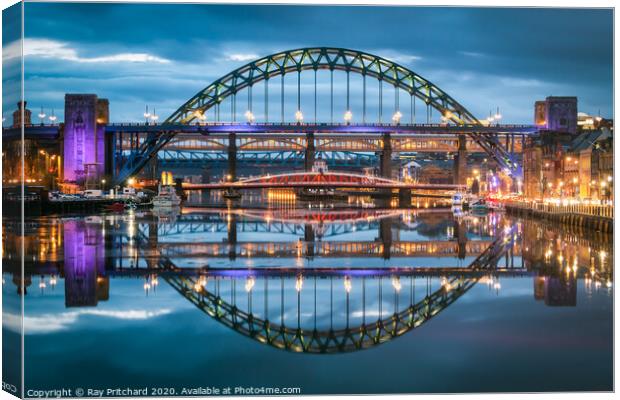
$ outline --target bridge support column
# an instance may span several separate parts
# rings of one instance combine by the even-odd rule
[[[236,133],[229,133],[228,154],[228,173],[226,179],[228,181],[236,181],[237,177],[236,176],[237,149],[236,140]]]
[[[458,151],[455,157],[454,162],[454,184],[465,185],[467,181],[467,139],[465,135],[458,135]]]
[[[315,252],[315,236],[314,227],[310,224],[306,224],[304,227],[304,240],[306,248],[306,257],[310,259],[314,258]]]
[[[392,173],[391,164],[392,152],[391,139],[391,135],[388,133],[384,133],[382,137],[382,145],[383,149],[380,155],[380,176],[387,178],[391,178],[391,171]]]
[[[392,233],[392,218],[384,218],[379,221],[379,238],[383,245],[383,255],[382,253],[384,259],[390,259],[391,255]]]
[[[457,240],[458,248],[458,258],[463,259],[466,257],[467,231],[466,225],[465,225],[464,221],[454,221],[454,228]]]
[[[237,180],[236,172],[237,160],[237,156],[236,133],[229,133],[228,144],[228,168],[227,175],[225,181],[229,182],[233,182]],[[238,191],[234,189],[227,189],[225,192],[225,197],[234,198],[241,197]]]
[[[154,180],[158,179],[159,174],[158,173],[158,161],[157,152],[149,161],[146,168],[146,175],[149,179]]]
[[[379,172],[380,176],[386,178],[391,179],[392,175],[392,167],[391,163],[392,159],[392,154],[391,135],[388,133],[384,133],[382,136],[382,150],[379,156],[380,165],[379,166],[380,171]],[[389,189],[381,189],[377,192],[382,196],[391,196],[393,190]]]
[[[400,189],[399,192],[399,206],[402,207],[411,207],[412,196],[412,192],[411,189]]]
[[[314,164],[315,156],[315,146],[314,133],[311,132],[306,134],[306,147],[304,163],[305,171],[311,171]]]
[[[237,233],[237,215],[230,212],[227,224],[227,234],[228,254],[230,260],[236,260]]]

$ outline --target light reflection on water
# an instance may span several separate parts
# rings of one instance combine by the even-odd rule
[[[590,232],[586,235],[528,220],[512,220],[500,214],[453,216],[449,209],[351,209],[311,210],[288,207],[275,209],[185,209],[179,214],[142,212],[29,220],[25,227],[26,345],[27,382],[52,388],[60,378],[102,385],[113,382],[139,386],[158,376],[169,385],[197,384],[197,376],[209,380],[199,384],[249,383],[280,384],[286,376],[308,393],[393,391],[446,391],[445,383],[436,378],[412,382],[404,372],[420,374],[422,365],[404,361],[397,354],[411,354],[431,365],[442,359],[441,369],[461,376],[452,383],[452,390],[557,390],[574,388],[610,388],[611,355],[612,251],[610,238]],[[5,219],[3,235],[3,292],[19,292],[17,223]],[[507,383],[501,379],[480,388],[467,379],[467,369],[480,366],[481,358],[529,379]],[[469,272],[466,268],[508,228],[512,227],[509,246],[490,271]],[[566,371],[564,379],[534,379],[530,375],[543,368],[562,368],[567,349],[583,355],[583,371]],[[402,373],[361,372],[359,362],[391,363],[401,368]],[[336,369],[348,382],[358,376],[357,384],[341,388],[319,381]],[[340,353],[326,369],[317,367],[321,356],[301,358],[295,352]],[[149,362],[153,352],[183,365],[177,372]],[[80,366],[88,353],[88,362],[107,371],[103,376],[85,378]],[[486,340],[499,347],[497,353],[471,356]],[[278,361],[269,368],[248,369],[247,363],[262,363],[268,359]],[[291,377],[291,365],[306,371],[305,378]],[[527,359],[519,362],[524,342],[532,346]],[[390,388],[368,382],[369,378],[394,382]],[[149,347],[127,345],[138,337],[150,343]],[[192,370],[198,366],[210,372],[208,379]],[[550,345],[560,334],[571,343]],[[86,343],[97,343],[98,349],[84,354]],[[220,363],[215,372],[206,361]],[[446,345],[446,338],[460,347]]]

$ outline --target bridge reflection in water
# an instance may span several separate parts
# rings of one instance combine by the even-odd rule
[[[199,210],[177,216],[144,214],[95,216],[84,219],[53,219],[35,220],[26,225],[26,274],[23,279],[27,288],[37,284],[42,295],[58,284],[64,284],[66,307],[91,307],[108,300],[113,278],[132,277],[140,279],[140,285],[149,297],[164,282],[210,317],[243,335],[278,348],[295,352],[328,353],[356,351],[381,344],[424,324],[463,296],[479,282],[499,293],[502,280],[512,277],[532,277],[534,297],[550,305],[574,306],[577,302],[577,279],[583,279],[587,290],[605,290],[612,283],[611,248],[609,239],[567,233],[530,221],[513,222],[494,214],[481,217],[454,218],[449,214],[433,211],[413,213],[396,210],[361,210],[341,212],[303,212],[296,210],[278,213],[262,210]],[[368,263],[372,258],[405,260],[409,257],[420,257],[413,265],[377,267],[345,267],[299,266],[294,260],[351,257],[358,250]],[[19,225],[4,221],[3,264],[17,286],[21,284],[17,257]],[[278,257],[276,263],[254,268],[239,267],[237,258]],[[225,255],[226,265],[215,267],[209,263]],[[453,264],[459,259],[469,258],[463,266]],[[187,266],[187,260],[194,260],[199,266]],[[436,262],[432,265],[424,264],[431,259]],[[283,240],[274,243],[275,235]]]

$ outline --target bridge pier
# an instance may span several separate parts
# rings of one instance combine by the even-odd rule
[[[157,179],[159,175],[158,172],[158,161],[157,152],[149,161],[146,168],[146,175],[149,179],[153,180]]]
[[[226,179],[228,181],[236,181],[237,177],[236,176],[237,148],[236,141],[236,133],[230,133],[228,139],[228,171]]]
[[[236,259],[237,232],[237,215],[233,213],[228,214],[227,229],[227,233],[228,255],[231,261]]]
[[[384,218],[379,221],[379,238],[383,245],[383,250],[382,255],[384,259],[388,260],[391,256],[392,232],[392,218]]]
[[[454,184],[465,185],[467,182],[467,137],[464,135],[458,135],[458,150],[454,160]]]
[[[391,178],[392,169],[391,166],[392,153],[391,136],[389,133],[384,133],[382,136],[382,145],[383,149],[380,155],[380,176],[387,178]]]
[[[316,150],[314,137],[314,133],[310,132],[306,134],[306,147],[304,163],[305,171],[311,171],[314,164]]]
[[[399,206],[402,207],[411,207],[412,195],[412,190],[410,189],[400,189],[399,192]]]
[[[458,247],[458,258],[463,259],[466,257],[467,231],[466,225],[465,225],[464,221],[458,221],[454,220],[454,229],[456,234]]]
[[[306,257],[309,259],[313,259],[314,255],[315,245],[315,236],[314,227],[310,224],[304,224],[304,240],[306,248]]]
[[[148,242],[149,248],[154,249],[156,249],[158,244],[158,224],[156,220],[154,220],[148,223]]]
[[[229,182],[233,182],[237,180],[236,172],[237,162],[237,154],[236,133],[229,133],[228,138],[228,168],[227,175],[225,181]],[[226,189],[224,196],[226,197],[233,198],[240,197],[240,193],[234,189]]]
[[[379,159],[380,164],[379,167],[379,176],[386,178],[391,179],[392,175],[392,167],[391,163],[392,159],[392,152],[391,137],[390,133],[384,133],[382,136],[382,151],[380,152]],[[380,189],[376,191],[382,196],[391,196],[393,190],[389,189]]]

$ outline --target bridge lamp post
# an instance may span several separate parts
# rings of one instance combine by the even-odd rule
[[[253,113],[249,110],[244,113],[246,114],[244,114],[249,125],[255,121],[255,117]]]
[[[298,125],[302,124],[304,116],[301,110],[297,110],[295,113],[295,119]]]
[[[52,114],[48,117],[51,122],[52,126],[54,124],[57,118],[54,113],[54,111],[52,108]]]
[[[349,110],[347,110],[344,115],[344,120],[347,125],[349,125],[352,119],[353,115],[351,111]]]
[[[392,117],[392,120],[395,125],[400,125],[401,117],[402,119],[402,114],[400,111],[396,111]]]
[[[609,197],[608,193],[610,193],[606,190],[607,184],[607,182],[603,180],[602,179],[600,183],[601,191],[601,197],[604,197],[602,198],[606,199]]]
[[[206,113],[200,111],[196,111],[194,114],[198,120],[199,122],[197,123],[202,124],[206,123],[207,117]]]
[[[573,196],[577,198],[578,196],[578,179],[577,177],[573,177],[572,179],[573,187]]]
[[[151,116],[150,117],[151,120],[154,126],[156,124],[159,117],[155,112],[155,109],[153,109],[153,112]]]
[[[146,105],[146,108],[144,113],[143,114],[143,115],[145,119],[145,124],[147,125],[149,124],[149,120],[151,116],[151,114],[148,110],[148,105]]]
[[[498,125],[502,117],[501,113],[500,115],[499,107],[497,107],[497,110],[495,115],[494,116],[494,120],[496,120]]]
[[[42,126],[44,123],[44,119],[46,116],[46,115],[43,110],[43,107],[41,107],[41,111],[38,115],[39,119],[40,117],[40,122]]]

